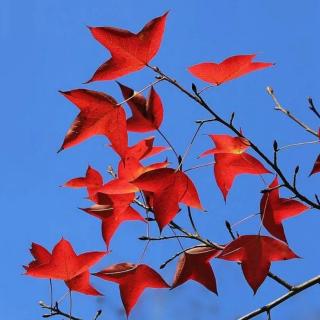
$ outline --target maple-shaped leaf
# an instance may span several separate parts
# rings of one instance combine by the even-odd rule
[[[89,27],[93,37],[107,49],[111,52],[111,58],[101,65],[88,82],[106,80],[112,80],[144,68],[152,59],[157,53],[160,47],[165,27],[166,19],[168,13],[165,14],[152,20],[145,25],[141,31],[136,34],[127,30],[111,27]]]
[[[209,135],[215,144],[216,148],[208,150],[202,153],[200,157],[208,155],[214,155],[215,159],[214,169],[214,173],[217,184],[222,193],[226,201],[228,193],[232,186],[234,179],[241,174],[251,174],[258,175],[267,173],[271,173],[255,158],[244,151],[249,147],[249,143],[245,138],[239,137],[234,137],[227,135]]]
[[[85,177],[74,178],[66,182],[63,186],[73,188],[81,188],[86,187],[88,191],[88,195],[89,197],[92,201],[96,201],[96,197],[95,196],[97,192],[103,185],[103,178],[99,172],[90,166],[88,166]]]
[[[90,278],[89,269],[101,259],[107,252],[87,252],[77,256],[68,240],[61,239],[56,245],[51,253],[39,244],[32,244],[31,253],[34,257],[36,259],[27,266],[25,266],[26,272],[25,274],[31,276],[39,278],[55,279],[64,280],[69,289],[73,291],[77,291],[85,294],[94,295],[101,295],[89,282]]]
[[[287,242],[282,223],[283,220],[296,216],[309,209],[310,208],[298,201],[292,199],[280,198],[279,196],[278,179],[276,176],[273,182],[269,186],[270,191],[263,194],[260,204],[260,212],[262,223],[269,232],[275,237],[285,242]]]
[[[272,262],[277,261],[299,258],[288,246],[287,244],[279,240],[267,236],[255,235],[243,235],[238,238],[227,245],[218,257],[218,258],[226,260],[240,262],[245,278],[255,293],[265,279],[269,271]]]
[[[203,210],[197,191],[193,183],[187,175],[180,171],[176,171],[171,168],[160,168],[162,169],[153,170],[149,172],[145,173],[135,180],[131,182],[140,189],[144,191],[151,192],[153,193],[152,197],[153,209],[155,217],[161,231],[172,220],[180,210],[179,203],[183,203],[188,206],[202,210]]]
[[[61,92],[64,96],[78,107],[80,111],[67,133],[60,150],[62,150],[74,146],[95,135],[105,135],[110,141],[114,150],[121,156],[125,155],[128,145],[128,141],[126,123],[126,117],[124,109],[110,96],[104,93],[85,89],[78,89],[70,91]]]
[[[135,91],[130,88],[123,85],[119,83],[123,96],[130,108],[132,112],[132,116],[127,120],[127,127],[128,131],[139,132],[146,132],[155,130],[159,128],[162,122],[163,118],[163,108],[162,103],[160,97],[152,86],[147,100],[143,95],[135,93]],[[132,98],[128,100],[131,96]]]
[[[212,269],[210,264],[210,260],[218,255],[221,251],[208,247],[198,247],[190,249],[184,252],[180,257],[178,262],[176,271],[173,283],[172,288],[174,288],[181,285],[189,280],[193,280],[198,282],[214,293],[217,293],[216,280]]]
[[[102,235],[108,249],[109,248],[110,242],[114,234],[118,228],[123,222],[130,221],[145,221],[144,219],[137,211],[130,207],[130,203],[133,201],[134,195],[130,194],[118,195],[107,195],[99,193],[97,194],[102,196],[105,203],[108,196],[109,200],[109,204],[98,204],[94,205],[89,208],[80,209],[91,215],[101,220],[101,225]]]
[[[320,155],[319,155],[316,160],[312,169],[310,175],[312,175],[320,172]]]
[[[126,155],[128,157],[132,157],[141,160],[145,159],[158,154],[164,151],[169,149],[168,147],[160,146],[153,146],[154,141],[154,137],[151,137],[144,139],[135,144],[135,145],[128,147]]]
[[[118,168],[118,177],[110,181],[102,186],[99,192],[109,194],[119,194],[134,193],[139,191],[138,187],[132,183],[134,179],[138,178],[138,177],[147,172],[153,171],[160,168],[166,168],[170,163],[167,161],[151,164],[147,166],[143,166],[135,157],[128,156],[119,161]]]
[[[111,266],[99,272],[94,274],[94,275],[99,277],[105,280],[114,282],[119,284],[120,288],[120,293],[121,297],[127,316],[129,315],[132,309],[135,305],[143,292],[147,288],[169,288],[169,286],[158,273],[147,265],[143,264],[120,263]]]
[[[245,75],[251,72],[255,71],[269,67],[274,63],[256,62],[251,61],[255,58],[256,54],[251,54],[249,55],[238,55],[230,57],[219,63],[208,62],[195,65],[188,68],[189,72],[193,74],[195,77],[199,78],[204,81],[212,84],[217,86],[221,84],[234,79]]]

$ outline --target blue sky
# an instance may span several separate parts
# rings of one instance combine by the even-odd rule
[[[2,124],[0,128],[2,149],[2,178],[1,197],[2,209],[0,301],[1,314],[4,319],[37,319],[42,315],[36,301],[48,299],[48,281],[24,277],[22,266],[31,260],[28,249],[32,241],[40,243],[50,249],[63,236],[73,243],[78,252],[104,249],[98,221],[76,209],[87,204],[84,191],[71,190],[59,187],[65,180],[83,175],[88,164],[105,172],[107,164],[116,165],[116,160],[103,137],[95,137],[78,146],[57,154],[63,138],[77,111],[58,91],[85,87],[105,91],[120,101],[121,96],[115,82],[102,82],[84,85],[99,65],[109,57],[105,49],[92,38],[85,26],[116,26],[137,31],[148,21],[170,9],[162,48],[152,64],[160,67],[189,88],[194,81],[200,88],[206,84],[193,78],[186,70],[189,65],[204,61],[218,61],[235,54],[258,53],[258,60],[276,62],[275,66],[206,92],[204,97],[221,114],[226,116],[235,111],[237,125],[268,154],[272,154],[272,142],[276,137],[280,145],[314,139],[281,114],[274,111],[272,101],[265,91],[266,86],[271,85],[285,106],[315,128],[319,126],[314,116],[308,111],[306,98],[311,95],[320,106],[319,80],[319,40],[316,32],[319,28],[319,1],[275,1],[231,0],[167,1],[32,0],[28,1],[3,0],[0,11]],[[243,277],[240,268],[235,264],[219,261],[212,261],[218,284],[219,298],[192,282],[172,291],[148,290],[132,313],[131,319],[213,319],[226,320],[233,319],[284,293],[283,288],[267,279],[255,297]],[[197,186],[203,203],[208,213],[195,212],[195,220],[204,235],[222,243],[230,241],[223,224],[226,219],[234,222],[257,211],[260,197],[259,191],[263,186],[257,177],[244,176],[236,180],[226,206],[214,181],[211,168],[205,168],[190,174]],[[314,210],[285,223],[288,240],[293,250],[304,259],[273,264],[272,271],[293,283],[298,283],[318,274],[320,269],[319,232],[319,217]],[[193,133],[194,120],[208,118],[205,112],[169,85],[162,83],[157,86],[165,107],[165,118],[162,128],[179,152],[183,153]],[[78,294],[74,294],[74,313],[86,319],[91,319],[97,309],[103,308],[105,319],[124,319],[121,302],[116,285],[93,279],[94,285],[105,293],[105,298],[88,297]],[[146,228],[138,222],[123,225],[112,241],[112,251],[95,270],[113,263],[127,261],[136,262],[144,245],[136,238],[144,234]],[[301,167],[298,183],[304,193],[311,195],[316,192],[320,177],[306,178],[319,151],[315,144],[283,152],[279,159],[284,172],[290,176],[298,163]],[[319,319],[319,288],[313,288],[274,310],[272,319]],[[211,124],[203,128],[185,164],[186,168],[198,164],[197,155],[212,146],[206,134],[228,132],[219,125]],[[180,248],[175,242],[151,244],[144,261],[156,268]],[[121,78],[121,82],[138,90],[154,80],[150,69]],[[256,233],[260,224],[256,218],[238,228],[240,233]],[[171,283],[175,267],[174,262],[161,273]],[[55,284],[55,299],[61,297],[65,291],[63,285]],[[131,135],[132,142],[151,135]],[[187,225],[186,216],[182,213],[177,220]],[[158,146],[165,142],[157,137]]]

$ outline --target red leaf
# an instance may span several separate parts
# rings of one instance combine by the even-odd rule
[[[241,174],[248,174],[261,175],[259,174],[271,173],[255,158],[244,151],[250,146],[248,142],[245,138],[234,137],[226,135],[210,135],[217,148],[207,150],[199,156],[214,155],[215,159],[214,169],[214,173],[217,184],[222,193],[225,200],[226,200],[228,193],[232,186],[234,179]]]
[[[125,155],[128,147],[128,143],[125,112],[123,108],[110,96],[101,92],[94,91],[83,89],[78,89],[66,92],[61,92],[64,96],[78,107],[80,111],[67,133],[61,148],[60,151],[78,144],[95,135],[104,135],[109,139],[115,151],[121,156]]]
[[[168,147],[160,146],[153,146],[154,141],[154,137],[150,137],[140,141],[136,144],[128,148],[126,155],[127,156],[133,157],[139,160],[142,160],[150,157],[169,149]]]
[[[320,171],[320,156],[319,154],[315,162],[312,170],[310,174],[311,175],[316,174],[314,173],[319,173]]]
[[[298,257],[285,243],[276,239],[270,237],[257,235],[245,235],[240,237],[228,244],[218,257],[218,258],[226,260],[240,262],[245,278],[255,293],[265,279],[269,271],[272,262],[297,258]]]
[[[147,288],[169,288],[169,286],[155,270],[144,264],[119,263],[119,264],[113,265],[99,272],[94,274],[94,275],[99,277],[105,280],[114,282],[119,284],[120,288],[120,293],[121,297],[127,316],[129,315],[132,309],[135,305],[143,292]]]
[[[278,188],[263,194],[260,204],[260,211],[261,215],[262,223],[269,232],[275,237],[287,243],[282,223],[283,220],[296,216],[309,209],[308,207],[301,203],[295,200],[283,198],[279,198],[279,190]],[[278,181],[277,176],[269,186],[269,190],[278,186]]]
[[[272,63],[258,62],[252,62],[256,55],[252,54],[250,55],[239,55],[230,57],[226,59],[220,63],[214,63],[210,62],[197,64],[188,68],[189,72],[193,74],[195,77],[199,78],[204,81],[212,84],[217,86],[221,84],[234,79],[242,76],[248,73],[269,67],[273,65]]]
[[[163,108],[161,100],[159,95],[158,95],[152,86],[148,97],[146,100],[141,94],[137,94],[127,102],[132,112],[132,116],[127,121],[127,127],[128,131],[139,132],[146,132],[155,130],[159,128],[162,122],[163,118]],[[135,94],[134,90],[119,83],[124,99],[127,100]]]
[[[185,173],[169,168],[162,168],[145,173],[131,183],[133,184],[143,191],[152,192],[153,204],[153,209],[155,217],[161,231],[172,219],[173,219],[180,209],[178,205],[180,202],[203,211],[198,195],[197,191],[193,183]]]
[[[100,293],[92,287],[89,281],[89,268],[98,262],[107,252],[89,252],[78,255],[75,253],[71,245],[67,240],[61,239],[54,248],[51,255],[45,248],[37,244],[32,244],[31,252],[35,259],[29,265],[25,267],[27,275],[39,278],[56,279],[64,280],[70,290],[81,292],[87,294],[96,295],[100,295]]]
[[[175,275],[173,283],[172,288],[174,288],[181,285],[189,280],[193,280],[198,282],[214,293],[217,293],[216,282],[214,274],[209,261],[220,253],[220,251],[207,247],[196,247],[186,251],[180,256]]]
[[[112,80],[144,68],[149,63],[159,50],[165,26],[167,13],[152,20],[145,25],[141,31],[136,34],[127,30],[111,27],[91,27],[89,28],[94,38],[110,51],[112,57],[100,66],[93,76],[88,82],[102,80]]]
[[[84,177],[75,178],[68,181],[63,185],[66,187],[77,188],[81,188],[86,187],[88,191],[88,195],[89,197],[92,201],[96,201],[96,197],[95,196],[97,192],[103,185],[103,179],[100,173],[96,170],[90,166],[88,166],[88,168],[86,172],[86,176]]]
[[[118,228],[123,222],[128,221],[145,221],[144,219],[137,211],[130,207],[131,201],[132,203],[131,194],[127,194],[123,195],[115,195],[109,196],[111,201],[109,205],[93,205],[93,207],[81,209],[94,217],[101,219],[102,223],[101,225],[102,235],[108,249],[109,248],[110,242],[114,234]],[[117,204],[116,201],[114,203],[111,199],[116,197],[114,196],[118,196],[118,202],[120,197],[122,197],[122,207]],[[102,194],[104,196],[108,196],[103,194]]]

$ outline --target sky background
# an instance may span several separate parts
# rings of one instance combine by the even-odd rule
[[[121,101],[122,97],[115,82],[103,82],[82,85],[109,56],[108,52],[92,38],[86,26],[116,26],[137,32],[149,20],[170,10],[162,47],[152,64],[160,67],[190,89],[192,81],[201,89],[206,84],[192,77],[186,70],[187,66],[206,61],[219,61],[236,54],[258,53],[257,60],[276,62],[274,67],[247,76],[206,92],[203,97],[221,114],[227,116],[236,111],[235,124],[239,127],[268,154],[272,155],[272,142],[276,138],[280,146],[315,139],[272,108],[273,104],[265,89],[269,84],[274,88],[280,101],[299,117],[316,129],[319,125],[307,106],[307,97],[311,95],[320,107],[319,76],[320,72],[319,53],[320,4],[318,0],[299,1],[209,0],[185,1],[35,0],[2,0],[0,11],[0,29],[1,51],[0,68],[2,121],[0,126],[2,151],[0,160],[2,169],[1,198],[2,213],[0,281],[0,301],[1,317],[7,320],[16,319],[33,320],[41,318],[42,312],[37,304],[40,299],[49,302],[49,281],[24,277],[22,265],[32,260],[28,250],[32,241],[50,248],[63,236],[71,242],[78,253],[94,250],[104,250],[99,221],[76,209],[90,204],[85,200],[85,190],[74,190],[58,187],[68,179],[84,175],[88,164],[104,172],[109,164],[116,166],[117,160],[103,137],[95,137],[78,146],[57,154],[65,134],[78,110],[59,94],[58,90],[86,88],[104,91]],[[268,278],[254,297],[237,264],[223,261],[212,261],[217,280],[219,298],[196,283],[190,282],[174,290],[147,290],[132,313],[130,319],[232,320],[277,297],[286,291]],[[208,167],[189,173],[197,187],[207,213],[194,212],[195,219],[201,233],[215,241],[226,244],[230,239],[223,223],[227,219],[233,223],[258,211],[261,190],[264,186],[259,178],[254,176],[242,176],[236,180],[226,205],[213,179],[212,168]],[[287,238],[292,249],[303,258],[274,264],[271,270],[293,284],[301,282],[320,273],[319,217],[315,211],[310,211],[285,223]],[[194,120],[209,118],[207,113],[168,84],[160,83],[156,88],[162,98],[165,110],[165,117],[162,129],[180,153],[184,151],[195,129]],[[117,285],[97,279],[91,279],[95,286],[106,294],[102,299],[74,293],[74,314],[85,319],[92,319],[96,310],[102,308],[104,313],[101,319],[125,319]],[[145,233],[145,226],[138,222],[129,222],[122,226],[111,242],[112,253],[92,270],[97,271],[110,264],[127,261],[137,262],[144,245],[136,239]],[[306,145],[298,149],[292,148],[280,154],[279,161],[286,175],[291,176],[296,165],[301,165],[298,183],[302,191],[310,196],[317,192],[320,176],[307,177],[319,151],[317,145]],[[314,287],[272,311],[272,320],[320,319],[320,288]],[[229,133],[216,123],[204,126],[185,164],[185,168],[207,161],[196,159],[201,152],[212,147],[208,134]],[[158,269],[160,264],[180,249],[176,241],[151,244],[143,261]],[[137,90],[152,82],[154,76],[149,69],[119,79],[125,84]],[[241,233],[257,233],[260,219],[254,218],[236,229]],[[175,261],[160,273],[171,284],[175,268]],[[54,298],[59,299],[66,291],[65,285],[54,282]],[[130,135],[130,143],[134,142],[151,135]],[[183,211],[177,220],[190,229]],[[157,135],[156,145],[166,145]],[[265,177],[270,183],[273,177],[269,175]],[[67,300],[60,306],[67,309]],[[152,231],[155,236],[158,229],[153,227]],[[160,155],[157,159],[162,161],[165,155]],[[172,155],[168,153],[168,158],[174,162]],[[266,319],[265,315],[255,319]]]

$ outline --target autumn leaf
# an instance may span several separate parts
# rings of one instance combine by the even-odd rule
[[[251,61],[256,57],[255,53],[250,55],[238,55],[230,57],[219,63],[208,62],[195,65],[188,68],[189,72],[196,77],[204,81],[217,86],[234,79],[245,75],[251,72],[263,69],[269,67],[273,65],[272,63],[259,62],[255,62]]]
[[[168,147],[160,146],[153,146],[154,141],[154,137],[151,137],[144,139],[135,144],[135,145],[128,147],[127,151],[126,156],[133,157],[139,160],[147,159],[148,158],[152,156],[154,156],[164,151],[169,149]]]
[[[123,222],[130,221],[145,221],[144,219],[137,211],[130,207],[130,205],[134,199],[135,194],[111,195],[97,193],[98,203],[94,205],[89,208],[80,208],[85,212],[101,220],[101,229],[103,238],[106,244],[107,248],[109,248],[110,242],[113,236],[119,227]]]
[[[71,291],[76,291],[90,295],[101,295],[89,282],[90,275],[88,270],[101,259],[107,252],[89,252],[78,255],[75,253],[71,245],[67,240],[61,239],[53,249],[52,254],[46,249],[40,245],[36,244],[32,244],[31,253],[34,257],[36,259],[27,266],[25,266],[26,272],[25,274],[31,276],[39,278],[55,279],[64,280],[66,284]]]
[[[200,157],[208,155],[214,155],[215,160],[214,169],[214,175],[218,186],[222,193],[225,200],[232,186],[234,180],[238,175],[245,174],[251,174],[258,175],[268,173],[270,173],[256,158],[245,152],[249,146],[249,142],[245,138],[234,137],[226,135],[209,135],[215,144],[216,148],[208,150],[202,153]]]
[[[108,281],[111,281],[119,284],[120,288],[120,293],[121,297],[127,316],[129,315],[132,309],[135,305],[143,292],[147,288],[169,288],[169,286],[156,271],[149,267],[148,265],[142,264],[120,263],[111,266],[99,272],[94,274],[96,276]]]
[[[265,279],[269,271],[272,262],[291,259],[299,257],[283,242],[267,236],[255,235],[245,235],[238,238],[227,245],[218,257],[218,258],[230,261],[235,261],[241,263],[242,270],[247,281],[255,293],[258,289]]]
[[[63,143],[59,151],[74,146],[95,135],[105,135],[110,141],[114,150],[121,156],[125,155],[128,145],[128,141],[126,123],[126,117],[124,109],[110,96],[104,93],[85,89],[78,89],[70,91],[61,92],[64,96],[78,107],[80,111],[67,133]]]
[[[131,183],[143,191],[152,192],[152,199],[154,215],[161,231],[173,219],[180,210],[179,203],[183,203],[188,206],[203,210],[197,191],[193,183],[185,173],[169,168],[161,168],[163,169],[158,169],[145,173]]]
[[[136,94],[134,90],[119,83],[123,96],[130,108],[133,115],[127,120],[127,127],[128,131],[139,132],[146,132],[155,130],[159,128],[162,122],[163,118],[163,108],[162,103],[160,97],[152,86],[148,98],[146,99],[140,94]],[[133,97],[129,100],[127,100],[131,97]]]
[[[311,171],[310,175],[312,175],[320,172],[320,155],[318,155],[318,156]]]
[[[87,188],[88,192],[88,196],[90,200],[95,201],[96,201],[96,194],[99,189],[103,186],[103,179],[100,173],[96,170],[90,166],[88,166],[85,177],[74,178],[66,182],[63,186],[73,188],[83,188],[83,187]]]
[[[300,202],[292,199],[280,198],[279,196],[278,179],[277,176],[269,186],[270,191],[263,194],[260,204],[260,214],[262,223],[269,232],[275,237],[285,242],[287,242],[282,223],[283,220],[296,216],[300,214],[309,209],[309,208]]]
[[[144,68],[152,59],[157,53],[160,47],[165,27],[166,19],[168,13],[165,14],[152,20],[145,25],[141,31],[136,34],[127,30],[111,27],[89,27],[90,30],[94,38],[107,49],[110,50],[111,58],[101,65],[88,82],[106,80],[112,80]]]
[[[196,247],[188,250],[183,253],[180,257],[178,262],[177,267],[172,286],[174,288],[181,285],[189,280],[193,280],[198,282],[214,293],[217,293],[216,280],[212,269],[210,265],[210,260],[218,255],[221,251],[204,246],[202,247]]]

